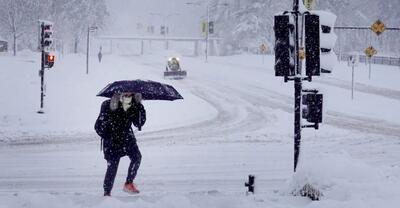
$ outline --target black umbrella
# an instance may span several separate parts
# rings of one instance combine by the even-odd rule
[[[149,80],[148,81],[136,79],[138,80],[123,80],[114,82],[109,84],[97,94],[97,96],[108,97],[108,98],[112,97],[116,93],[122,93],[126,92],[135,93],[142,93],[142,99],[147,100],[170,100],[170,101],[178,99],[183,99],[183,97],[177,92],[175,88],[170,85],[157,82]]]

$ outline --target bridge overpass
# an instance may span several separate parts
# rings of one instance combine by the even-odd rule
[[[145,41],[151,45],[151,41],[160,41],[165,43],[165,48],[167,51],[170,47],[170,42],[189,42],[193,43],[193,55],[198,57],[200,50],[200,43],[206,44],[206,40],[205,37],[189,37],[167,36],[95,36],[96,39],[102,41],[106,40],[110,41],[110,42],[112,48],[113,41],[125,41],[140,42],[140,55],[144,55],[145,46]],[[218,45],[223,38],[209,37],[208,40],[209,55],[219,55]]]

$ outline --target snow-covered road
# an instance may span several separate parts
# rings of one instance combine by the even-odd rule
[[[137,78],[161,80],[165,57],[160,55],[140,57],[106,57],[102,65],[93,63],[94,69],[90,78],[81,78],[79,73],[65,71],[77,66],[82,57],[66,57],[59,67],[59,75],[49,73],[50,84],[58,82],[57,91],[49,89],[49,105],[58,103],[58,108],[71,107],[73,112],[66,120],[71,122],[54,124],[60,114],[52,114],[56,108],[50,108],[49,118],[43,122],[55,131],[42,130],[32,134],[28,132],[34,122],[23,120],[30,117],[6,112],[2,114],[2,130],[0,135],[7,135],[0,147],[0,207],[111,207],[266,207],[363,207],[367,205],[385,203],[386,207],[392,207],[399,202],[396,195],[400,194],[400,116],[396,109],[400,101],[398,84],[387,81],[387,87],[377,82],[369,85],[364,79],[356,89],[356,101],[349,100],[348,81],[341,76],[316,79],[315,83],[307,84],[323,90],[326,100],[325,118],[320,130],[303,129],[302,158],[297,176],[293,176],[293,85],[273,76],[271,56],[266,65],[256,64],[260,57],[253,56],[211,57],[207,64],[200,58],[183,58],[182,67],[188,71],[188,79],[167,81],[176,87],[185,97],[184,102],[164,103],[144,102],[149,114],[148,128],[136,133],[143,158],[137,181],[142,194],[134,197],[128,196],[120,190],[128,164],[127,158],[123,160],[119,169],[112,198],[107,200],[102,197],[102,182],[106,165],[101,153],[98,137],[91,131],[100,103],[85,95],[93,94],[113,79],[128,79]],[[288,194],[293,182],[304,175],[322,188],[326,198],[320,202],[314,202]],[[74,113],[73,101],[58,101],[63,98],[58,96],[60,89],[73,99],[78,98],[87,103],[76,109],[86,118],[78,119]],[[248,174],[256,174],[256,196],[246,196],[244,184]],[[72,83],[76,83],[72,90],[81,89],[83,96],[68,93]],[[59,125],[64,125],[64,130],[73,129],[69,134],[57,129]],[[400,73],[390,69],[395,76]],[[77,122],[82,128],[74,127]]]

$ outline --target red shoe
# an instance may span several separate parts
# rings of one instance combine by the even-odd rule
[[[134,183],[125,183],[124,188],[123,186],[123,191],[124,191],[131,194],[136,194],[141,192],[136,188],[136,187]]]

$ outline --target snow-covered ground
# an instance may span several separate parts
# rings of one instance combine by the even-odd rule
[[[81,55],[69,55],[58,58],[55,67],[46,71],[45,114],[37,114],[40,104],[40,86],[38,54],[26,53],[19,57],[0,56],[0,87],[3,91],[0,100],[0,207],[145,207],[328,207],[397,207],[400,202],[400,106],[400,83],[396,80],[400,75],[400,68],[372,65],[372,78],[368,80],[368,67],[361,64],[355,70],[355,99],[351,100],[351,69],[344,63],[337,64],[333,74],[316,77],[312,83],[303,83],[304,87],[320,89],[324,94],[324,121],[319,130],[303,129],[301,158],[297,173],[293,175],[293,83],[284,83],[282,78],[274,77],[273,56],[267,56],[263,65],[261,56],[247,55],[211,57],[206,64],[203,57],[182,57],[182,68],[188,71],[188,77],[183,80],[164,80],[162,76],[168,53],[161,52],[143,56],[123,56],[105,55],[101,64],[92,56],[90,63],[90,72],[86,74],[85,57]],[[142,131],[136,133],[143,158],[136,182],[143,193],[135,196],[129,196],[121,190],[129,162],[127,158],[122,159],[111,198],[103,198],[102,193],[102,183],[106,166],[100,147],[100,141],[93,128],[103,98],[94,96],[108,83],[124,79],[148,79],[171,84],[183,95],[184,100],[172,101],[143,101],[149,117]],[[291,191],[307,182],[317,187],[324,195],[320,201],[312,201],[307,198],[292,196]],[[244,184],[249,174],[256,175],[256,194],[247,196]]]

